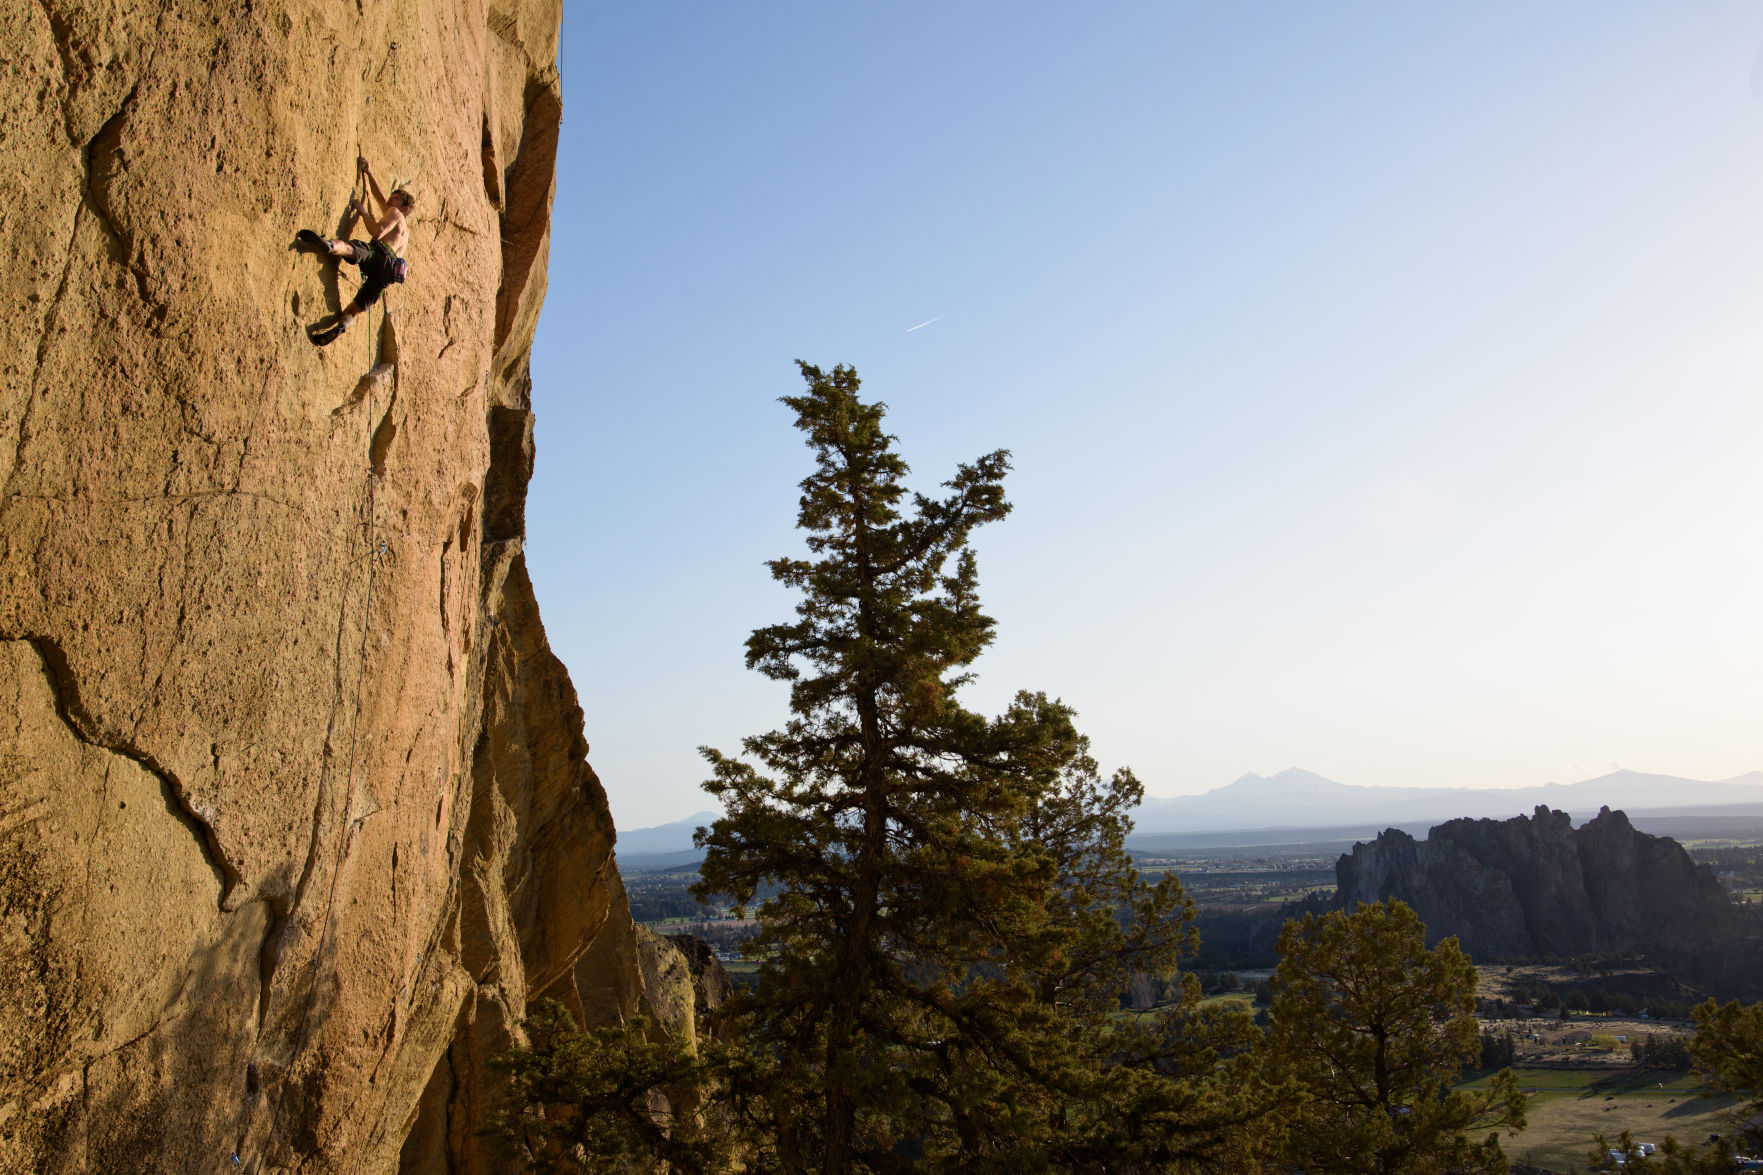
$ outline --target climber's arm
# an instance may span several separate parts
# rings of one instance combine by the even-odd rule
[[[387,206],[387,198],[377,181],[364,157],[358,157],[358,168],[369,186],[374,199],[383,214]]]
[[[367,204],[360,200],[351,198],[351,207],[358,213],[372,237],[376,239],[380,237],[382,233],[381,221],[374,217]]]

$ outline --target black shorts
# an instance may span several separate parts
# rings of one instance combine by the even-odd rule
[[[397,257],[390,248],[381,241],[366,242],[351,240],[348,244],[353,252],[345,259],[357,265],[362,273],[362,283],[353,300],[360,309],[365,309],[377,301],[391,280],[393,266]]]

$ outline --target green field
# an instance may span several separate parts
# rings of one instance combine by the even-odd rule
[[[1233,1003],[1241,1006],[1243,1010],[1253,1011],[1253,992],[1229,992],[1204,997],[1201,1003],[1208,1005]]]
[[[750,982],[758,968],[758,960],[742,957],[737,959],[728,959],[722,960],[722,965],[733,981],[737,983]]]
[[[1567,1069],[1516,1067],[1514,1071],[1521,1089],[1531,1093],[1594,1092],[1601,1094],[1643,1092],[1682,1097],[1699,1093],[1703,1085],[1690,1074],[1607,1068]],[[1459,1087],[1469,1089],[1484,1088],[1492,1078],[1494,1071],[1487,1071],[1461,1083]]]
[[[1507,1156],[1560,1172],[1587,1172],[1594,1136],[1600,1132],[1613,1141],[1622,1130],[1629,1130],[1637,1141],[1660,1143],[1668,1133],[1684,1143],[1701,1143],[1711,1133],[1724,1133],[1736,1128],[1731,1111],[1737,1100],[1729,1096],[1701,1097],[1702,1084],[1690,1074],[1637,1070],[1516,1068],[1520,1087],[1531,1094],[1527,1107],[1528,1128],[1516,1136],[1501,1138]],[[1462,1084],[1464,1088],[1484,1088],[1493,1074],[1485,1072]]]

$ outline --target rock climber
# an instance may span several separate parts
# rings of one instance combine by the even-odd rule
[[[400,256],[409,239],[407,218],[415,206],[413,197],[403,188],[394,189],[388,197],[382,190],[365,157],[357,157],[358,170],[380,211],[377,218],[362,198],[351,197],[350,207],[361,217],[373,239],[369,241],[327,239],[308,229],[300,229],[297,238],[302,247],[341,258],[358,266],[363,280],[352,301],[340,311],[332,325],[308,331],[313,344],[327,346],[347,330],[354,319],[376,301],[390,283],[403,280],[403,265]]]

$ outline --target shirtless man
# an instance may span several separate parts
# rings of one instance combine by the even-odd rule
[[[359,214],[372,236],[369,242],[327,239],[308,229],[302,229],[297,235],[300,244],[309,249],[335,256],[359,266],[363,280],[358,292],[329,328],[309,332],[310,341],[320,346],[328,345],[348,329],[354,318],[378,300],[387,285],[403,279],[396,274],[398,258],[408,241],[407,217],[414,207],[414,200],[405,189],[395,189],[387,198],[373,175],[365,158],[358,158],[358,167],[380,209],[377,219],[363,201],[352,198],[349,206]]]

